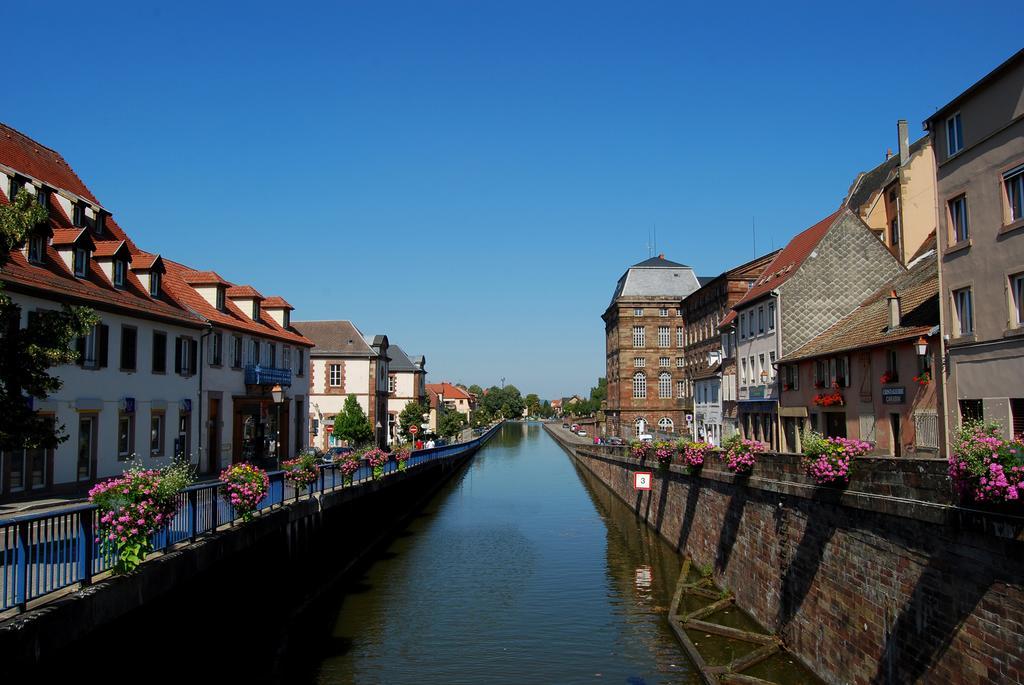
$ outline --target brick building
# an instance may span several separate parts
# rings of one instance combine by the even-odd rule
[[[734,345],[730,345],[731,337],[720,335],[719,328],[731,309],[746,293],[776,255],[776,251],[729,270],[712,279],[683,300],[682,307],[685,330],[684,356],[676,358],[683,363],[682,379],[677,380],[677,385],[681,383],[683,407],[686,413],[694,416],[694,433],[715,445],[736,431],[735,358]]]
[[[603,316],[606,335],[606,373],[608,389],[604,431],[606,435],[630,437],[651,429],[677,433],[686,422],[682,405],[683,359],[685,332],[681,301],[701,286],[691,267],[669,261],[660,255],[631,266],[618,281],[611,301]]]

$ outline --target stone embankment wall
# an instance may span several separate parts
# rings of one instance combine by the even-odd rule
[[[675,464],[668,473],[629,457],[622,449],[580,444],[558,427],[548,431],[578,460],[683,554],[713,569],[716,582],[734,592],[738,604],[783,638],[788,648],[829,683],[1024,683],[1024,519],[1011,513],[965,509],[952,504],[943,460],[857,459],[850,485],[843,489],[817,487],[802,473],[797,455],[763,455],[751,476],[737,478],[714,460],[693,476]],[[653,489],[645,493],[633,490],[633,471],[654,471]]]

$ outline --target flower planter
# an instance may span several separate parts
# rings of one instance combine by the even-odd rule
[[[220,475],[220,481],[224,484],[221,490],[221,498],[233,507],[234,511],[246,522],[252,520],[253,514],[269,491],[269,479],[265,471],[252,464],[246,463],[238,463],[225,468]]]

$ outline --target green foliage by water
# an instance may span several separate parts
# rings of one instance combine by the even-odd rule
[[[342,412],[335,416],[333,431],[333,436],[339,440],[347,440],[351,445],[356,446],[364,445],[373,439],[373,428],[354,395],[349,395],[345,401]]]

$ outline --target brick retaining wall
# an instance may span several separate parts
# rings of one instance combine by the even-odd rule
[[[712,566],[716,582],[733,591],[740,606],[782,637],[789,648],[829,683],[1024,683],[1024,518],[1004,513],[952,507],[943,460],[857,459],[848,489],[818,488],[801,472],[797,455],[764,455],[751,476],[738,480],[714,460],[695,477],[676,465],[667,474],[625,455],[622,449],[573,444],[555,429],[548,432],[668,541],[697,564]],[[632,471],[655,470],[653,490],[642,494],[633,490]]]

